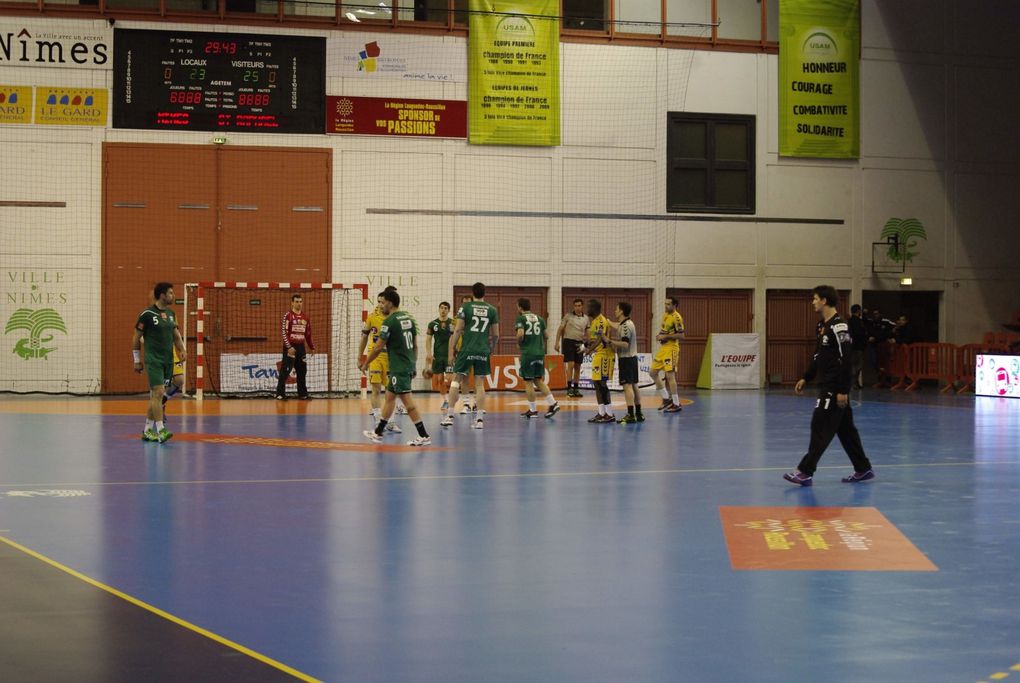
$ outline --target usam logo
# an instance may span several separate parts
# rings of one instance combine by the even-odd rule
[[[373,41],[364,45],[364,49],[358,52],[358,70],[368,73],[374,73],[377,69],[377,62],[381,53],[381,49],[377,41]]]
[[[839,50],[835,39],[828,33],[823,30],[814,29],[806,38],[802,46],[802,53],[806,56],[825,58],[835,57],[839,55]]]
[[[499,40],[524,40],[533,39],[536,32],[532,23],[527,17],[512,15],[503,18],[498,22],[495,33],[497,37],[497,46],[499,46]]]

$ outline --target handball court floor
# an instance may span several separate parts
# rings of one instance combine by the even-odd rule
[[[393,682],[592,681],[1020,681],[1020,400],[865,391],[854,395],[855,416],[879,477],[860,486],[839,483],[851,468],[838,443],[829,448],[812,488],[793,487],[780,478],[804,452],[814,398],[782,391],[689,392],[683,413],[664,416],[651,409],[641,425],[590,425],[591,395],[551,419],[521,420],[522,396],[509,394],[491,399],[484,431],[473,430],[462,416],[451,430],[440,429],[437,397],[420,397],[434,446],[415,450],[402,445],[414,430],[405,417],[403,436],[376,447],[360,435],[370,424],[363,400],[170,402],[172,439],[165,445],[141,443],[143,400],[36,397],[0,398],[0,681],[232,681],[303,680]]]

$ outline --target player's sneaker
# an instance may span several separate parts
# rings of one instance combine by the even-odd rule
[[[469,405],[469,404],[465,402],[462,405],[459,412],[463,415],[463,414],[467,414],[472,411]]]
[[[805,487],[809,487],[812,486],[812,476],[803,473],[799,471],[795,471],[793,472],[785,473],[783,476],[784,479],[794,484]]]
[[[480,430],[484,428],[484,426],[483,419],[479,417],[474,420],[473,425],[472,425],[474,429],[478,429]]]
[[[444,427],[448,427],[454,425],[454,419],[451,414],[447,414],[442,419],[439,424]]]
[[[842,478],[841,481],[844,483],[858,483],[874,479],[876,475],[872,469],[870,469],[864,472],[854,472],[850,475]]]
[[[394,422],[388,422],[386,426],[385,431],[393,433],[402,433],[402,428]]]
[[[611,414],[606,414],[600,422],[609,424],[610,423],[615,424],[616,420],[615,415]]]
[[[306,400],[310,400],[313,398],[308,394],[298,395],[298,399],[308,401]]]
[[[141,437],[143,441],[158,442],[159,438],[158,434],[152,429],[147,429],[142,432]]]
[[[286,396],[283,394],[276,394],[275,397],[276,400],[280,400],[281,401],[286,400]]]
[[[449,406],[449,404],[448,400],[444,400],[441,406],[441,410],[444,411],[448,410]]]
[[[431,445],[431,440],[430,436],[419,436],[414,439],[407,442],[407,446],[416,446],[418,447]]]
[[[672,400],[668,398],[663,398],[661,404],[656,410],[662,411],[672,406],[673,405]]]
[[[635,415],[628,414],[616,422],[623,424],[633,424],[637,423],[637,419]]]
[[[172,438],[173,434],[168,430],[164,427],[163,429],[159,431],[157,435],[157,439],[159,443],[164,443]]]
[[[671,403],[668,407],[663,408],[663,413],[677,413],[682,412],[682,408],[680,405]]]
[[[408,413],[407,412],[406,408],[402,405],[397,404],[395,411],[397,415],[405,415]]]
[[[554,416],[560,409],[559,403],[554,403],[550,405],[544,416],[546,418],[550,418]]]
[[[363,435],[371,441],[375,443],[382,443],[383,439],[382,435],[377,434],[374,430],[363,430]]]
[[[536,411],[528,410],[521,413],[521,417],[529,419],[537,416],[540,414]]]
[[[595,414],[595,415],[591,417],[586,421],[589,423],[598,423],[602,421],[601,418],[604,417],[600,414]]]
[[[637,413],[636,416],[636,422],[640,423],[645,421],[645,417],[644,417],[643,413]]]

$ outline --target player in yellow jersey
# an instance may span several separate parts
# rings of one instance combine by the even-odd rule
[[[171,383],[167,387],[162,398],[162,402],[164,419],[164,426],[167,422],[166,415],[166,405],[168,400],[174,395],[180,392],[183,388],[185,376],[185,362],[181,359],[176,346],[173,349],[173,372]]]
[[[587,352],[591,354],[591,378],[594,386],[598,408],[598,413],[587,421],[591,423],[615,423],[608,384],[613,372],[615,361],[615,351],[605,345],[602,339],[610,337],[611,327],[610,321],[602,314],[600,302],[593,299],[588,301],[586,309],[587,315],[591,321],[588,330]]]
[[[371,390],[370,397],[370,415],[375,422],[379,417],[389,371],[388,353],[383,349],[368,366],[368,379]],[[377,304],[373,311],[366,317],[362,332],[362,337],[359,347],[359,366],[377,346],[386,346],[380,338],[379,333],[386,316],[383,312],[382,305],[384,292],[389,290],[396,291],[395,287],[389,286],[377,296]],[[386,429],[392,432],[399,433],[403,430],[393,420],[387,423]]]
[[[669,296],[665,301],[664,312],[659,332],[656,337],[661,345],[652,362],[650,369],[650,374],[655,383],[657,391],[662,395],[662,403],[659,410],[669,413],[681,412],[682,408],[679,401],[676,372],[679,358],[679,342],[685,335],[683,319],[676,309],[677,299]],[[665,374],[665,383],[661,375]]]

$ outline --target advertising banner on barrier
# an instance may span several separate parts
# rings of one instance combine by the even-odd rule
[[[975,365],[975,395],[1020,398],[1020,355],[990,354],[977,354]]]
[[[650,353],[637,353],[639,369],[639,386],[648,386],[654,384],[650,374],[650,365],[654,355]],[[587,389],[593,388],[591,377],[591,356],[585,358],[581,366],[580,379],[580,386]],[[613,374],[612,378],[609,382],[609,389],[615,391],[622,390],[622,386],[619,383],[619,359],[617,358],[614,364]]]
[[[282,362],[282,354],[222,354],[219,359],[220,365],[220,392],[225,393],[275,392]],[[305,360],[308,366],[307,381],[308,390],[312,393],[326,392],[328,388],[328,354],[320,353],[308,355]],[[288,394],[297,390],[290,385],[296,385],[296,378],[293,371],[286,382]]]
[[[834,158],[858,158],[860,145],[859,104],[860,0],[780,0],[779,105],[779,153],[785,157]]]
[[[705,349],[697,381],[697,388],[722,389],[760,389],[760,351],[759,336],[755,334],[711,334]]]
[[[490,359],[491,374],[486,379],[486,390],[499,390],[524,391],[523,381],[518,374],[520,356],[500,355],[493,355]],[[559,355],[547,355],[545,361],[546,372],[545,381],[550,389],[556,390],[566,388],[563,357]]]
[[[559,37],[559,0],[470,0],[468,59],[469,143],[474,144],[556,146],[560,144]]]

